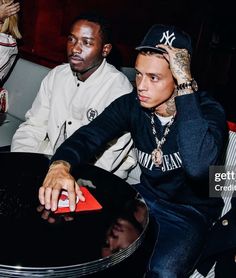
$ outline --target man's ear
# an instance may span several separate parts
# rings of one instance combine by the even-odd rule
[[[103,47],[102,55],[103,57],[107,57],[109,54],[112,48],[112,45],[110,44],[105,44]]]

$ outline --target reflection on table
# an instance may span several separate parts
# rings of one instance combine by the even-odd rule
[[[136,239],[140,237],[147,223],[147,210],[146,206],[144,202],[136,198],[135,198],[128,201],[123,208],[119,213],[114,219],[108,228],[106,232],[106,236],[104,241],[104,245],[102,248],[102,257],[106,257],[111,255],[117,252],[117,251],[124,250],[130,246]]]
[[[117,264],[129,257],[140,246],[143,241],[148,223],[148,214],[146,204],[141,200],[134,189],[121,179],[99,168],[89,165],[81,165],[77,172],[73,174],[101,205],[103,209],[71,213],[64,213],[56,214],[46,210],[38,202],[38,190],[48,169],[48,158],[41,154],[18,153],[0,153],[0,214],[1,228],[0,277],[49,277],[78,277],[101,271]]]

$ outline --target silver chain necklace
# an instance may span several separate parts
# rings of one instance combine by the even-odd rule
[[[162,164],[163,160],[163,154],[162,149],[161,149],[166,140],[166,137],[170,131],[170,127],[173,123],[174,122],[175,114],[172,118],[167,124],[164,131],[163,137],[162,137],[160,141],[157,137],[157,133],[156,131],[154,117],[155,117],[155,113],[154,111],[151,115],[151,118],[152,132],[155,138],[156,146],[156,148],[152,151],[151,155],[153,163],[157,166],[159,166]]]

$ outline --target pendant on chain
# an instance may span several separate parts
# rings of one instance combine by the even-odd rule
[[[152,156],[152,160],[153,162],[156,166],[160,166],[162,164],[163,158],[163,154],[161,149],[159,148],[157,148],[153,150],[151,156]]]

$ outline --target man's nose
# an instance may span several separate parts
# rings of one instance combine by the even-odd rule
[[[147,79],[148,78],[143,77],[139,78],[136,82],[137,88],[140,92],[141,91],[147,90],[148,86]]]
[[[80,42],[79,41],[75,42],[75,43],[72,48],[72,52],[75,53],[82,53],[82,47]]]

